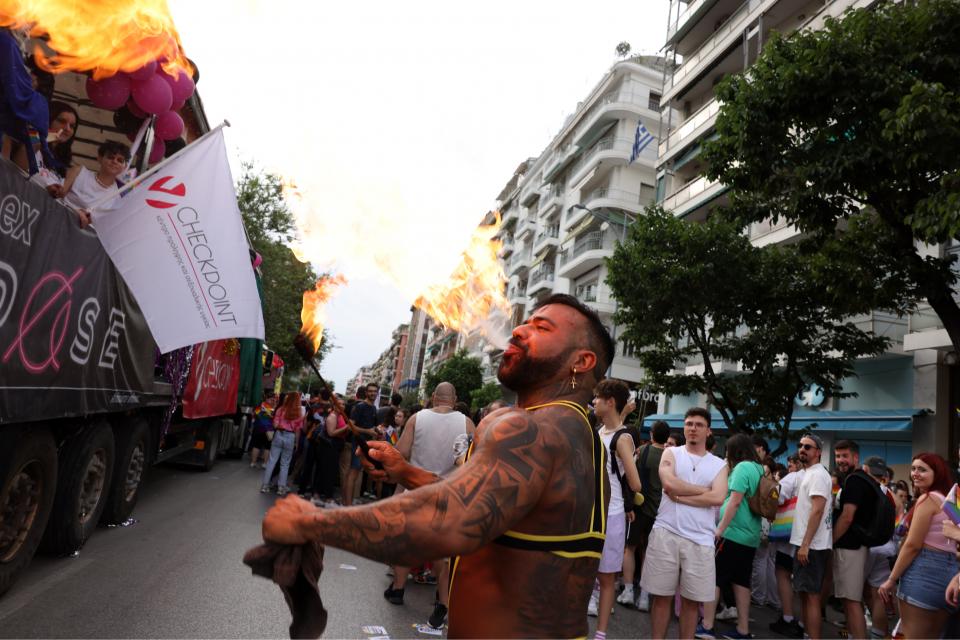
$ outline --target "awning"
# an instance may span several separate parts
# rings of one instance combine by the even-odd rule
[[[583,221],[568,232],[560,244],[564,244],[571,240],[594,224],[597,220],[593,215],[588,213],[586,217]]]
[[[871,410],[825,411],[813,412],[809,411],[795,412],[792,418],[790,432],[816,429],[822,431],[887,432],[911,432],[913,424],[913,418],[927,413],[925,409],[895,409],[893,410]],[[643,419],[643,428],[648,430],[653,421],[663,420],[673,428],[683,428],[684,414],[658,414],[647,416]],[[719,413],[711,411],[713,431],[727,431]]]

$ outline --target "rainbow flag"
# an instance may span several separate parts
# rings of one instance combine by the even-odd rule
[[[771,525],[768,535],[768,540],[776,542],[779,541],[789,541],[791,535],[797,501],[797,496],[786,501],[778,507],[776,518]]]
[[[954,484],[944,501],[941,508],[950,520],[956,525],[960,525],[960,498],[958,498],[958,485]]]

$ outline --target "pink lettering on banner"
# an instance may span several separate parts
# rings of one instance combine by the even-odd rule
[[[55,371],[59,371],[60,365],[57,357],[65,341],[68,317],[72,306],[73,285],[85,269],[79,266],[76,271],[68,277],[60,271],[52,271],[43,276],[34,286],[28,297],[21,314],[16,338],[8,347],[3,356],[4,364],[9,361],[14,351],[18,352],[20,362],[28,372],[35,375],[43,372],[52,367]],[[47,342],[48,353],[45,359],[38,361],[32,360],[27,352],[27,340],[35,326],[45,317],[48,312],[56,311],[50,330]],[[53,292],[48,292],[46,301],[37,309],[31,313],[34,303],[40,296],[41,290],[50,282],[60,284]],[[59,311],[53,306],[60,301]],[[66,293],[66,300],[59,300]]]

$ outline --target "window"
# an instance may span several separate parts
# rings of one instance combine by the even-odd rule
[[[659,112],[660,110],[661,94],[651,91],[649,94],[648,103],[648,109]]]
[[[636,345],[633,341],[622,339],[621,342],[621,353],[624,357],[631,358],[636,358],[636,354],[637,350]]]
[[[598,284],[596,280],[590,282],[578,284],[575,291],[575,297],[585,302],[596,302],[597,298],[597,294]]]

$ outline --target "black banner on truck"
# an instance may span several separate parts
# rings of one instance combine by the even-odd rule
[[[7,162],[0,160],[0,422],[20,422],[117,410],[142,405],[153,391],[153,369],[155,344],[137,304],[113,266],[92,229],[80,230],[76,215],[47,194],[41,187],[28,181]]]

